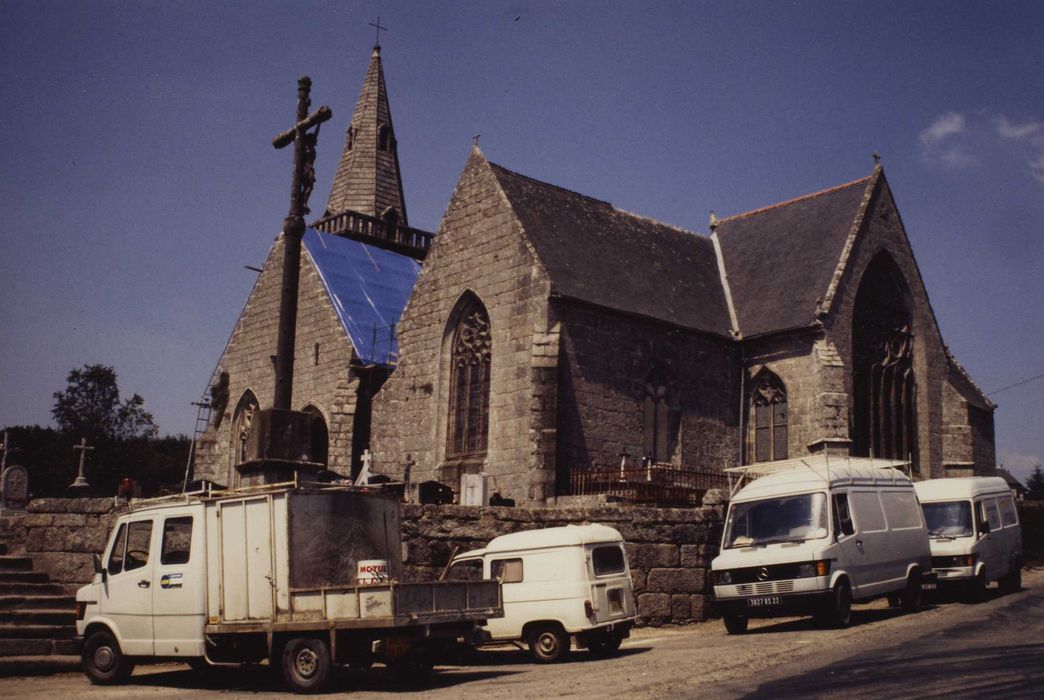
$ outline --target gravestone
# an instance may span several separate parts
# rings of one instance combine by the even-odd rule
[[[19,465],[12,465],[4,470],[0,479],[0,510],[24,510],[28,499],[28,485],[29,481],[27,468]]]

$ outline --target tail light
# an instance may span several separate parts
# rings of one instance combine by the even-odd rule
[[[584,607],[586,616],[590,618],[595,616],[595,612],[593,604],[590,600],[585,600]]]

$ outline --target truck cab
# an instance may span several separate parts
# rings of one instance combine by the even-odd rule
[[[484,548],[463,553],[453,558],[447,577],[453,580],[499,579],[503,586],[504,617],[487,620],[485,628],[493,642],[525,641],[535,661],[546,663],[562,660],[569,652],[572,639],[597,654],[607,655],[615,652],[624,638],[628,636],[635,619],[635,606],[629,567],[622,537],[615,529],[602,525],[570,525],[508,534],[495,538]]]

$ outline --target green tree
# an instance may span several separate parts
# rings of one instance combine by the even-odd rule
[[[1027,480],[1026,484],[1028,492],[1026,497],[1035,500],[1044,500],[1044,472],[1041,465],[1037,465],[1030,476]]]
[[[116,373],[112,367],[96,364],[72,370],[67,377],[67,389],[53,394],[55,400],[52,415],[60,431],[70,437],[86,437],[89,442],[98,443],[155,437],[158,431],[152,416],[144,407],[144,400],[138,393],[121,402]]]

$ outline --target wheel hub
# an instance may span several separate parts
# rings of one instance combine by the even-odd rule
[[[115,657],[112,649],[106,646],[102,646],[95,650],[93,661],[94,659],[94,664],[99,670],[106,671],[110,669],[114,663]]]
[[[553,634],[549,633],[542,633],[538,640],[538,645],[541,651],[545,653],[550,653],[554,651],[557,646],[557,640]]]
[[[304,677],[310,677],[315,673],[318,665],[318,656],[312,649],[304,649],[299,652],[295,659],[295,668],[300,675]]]

